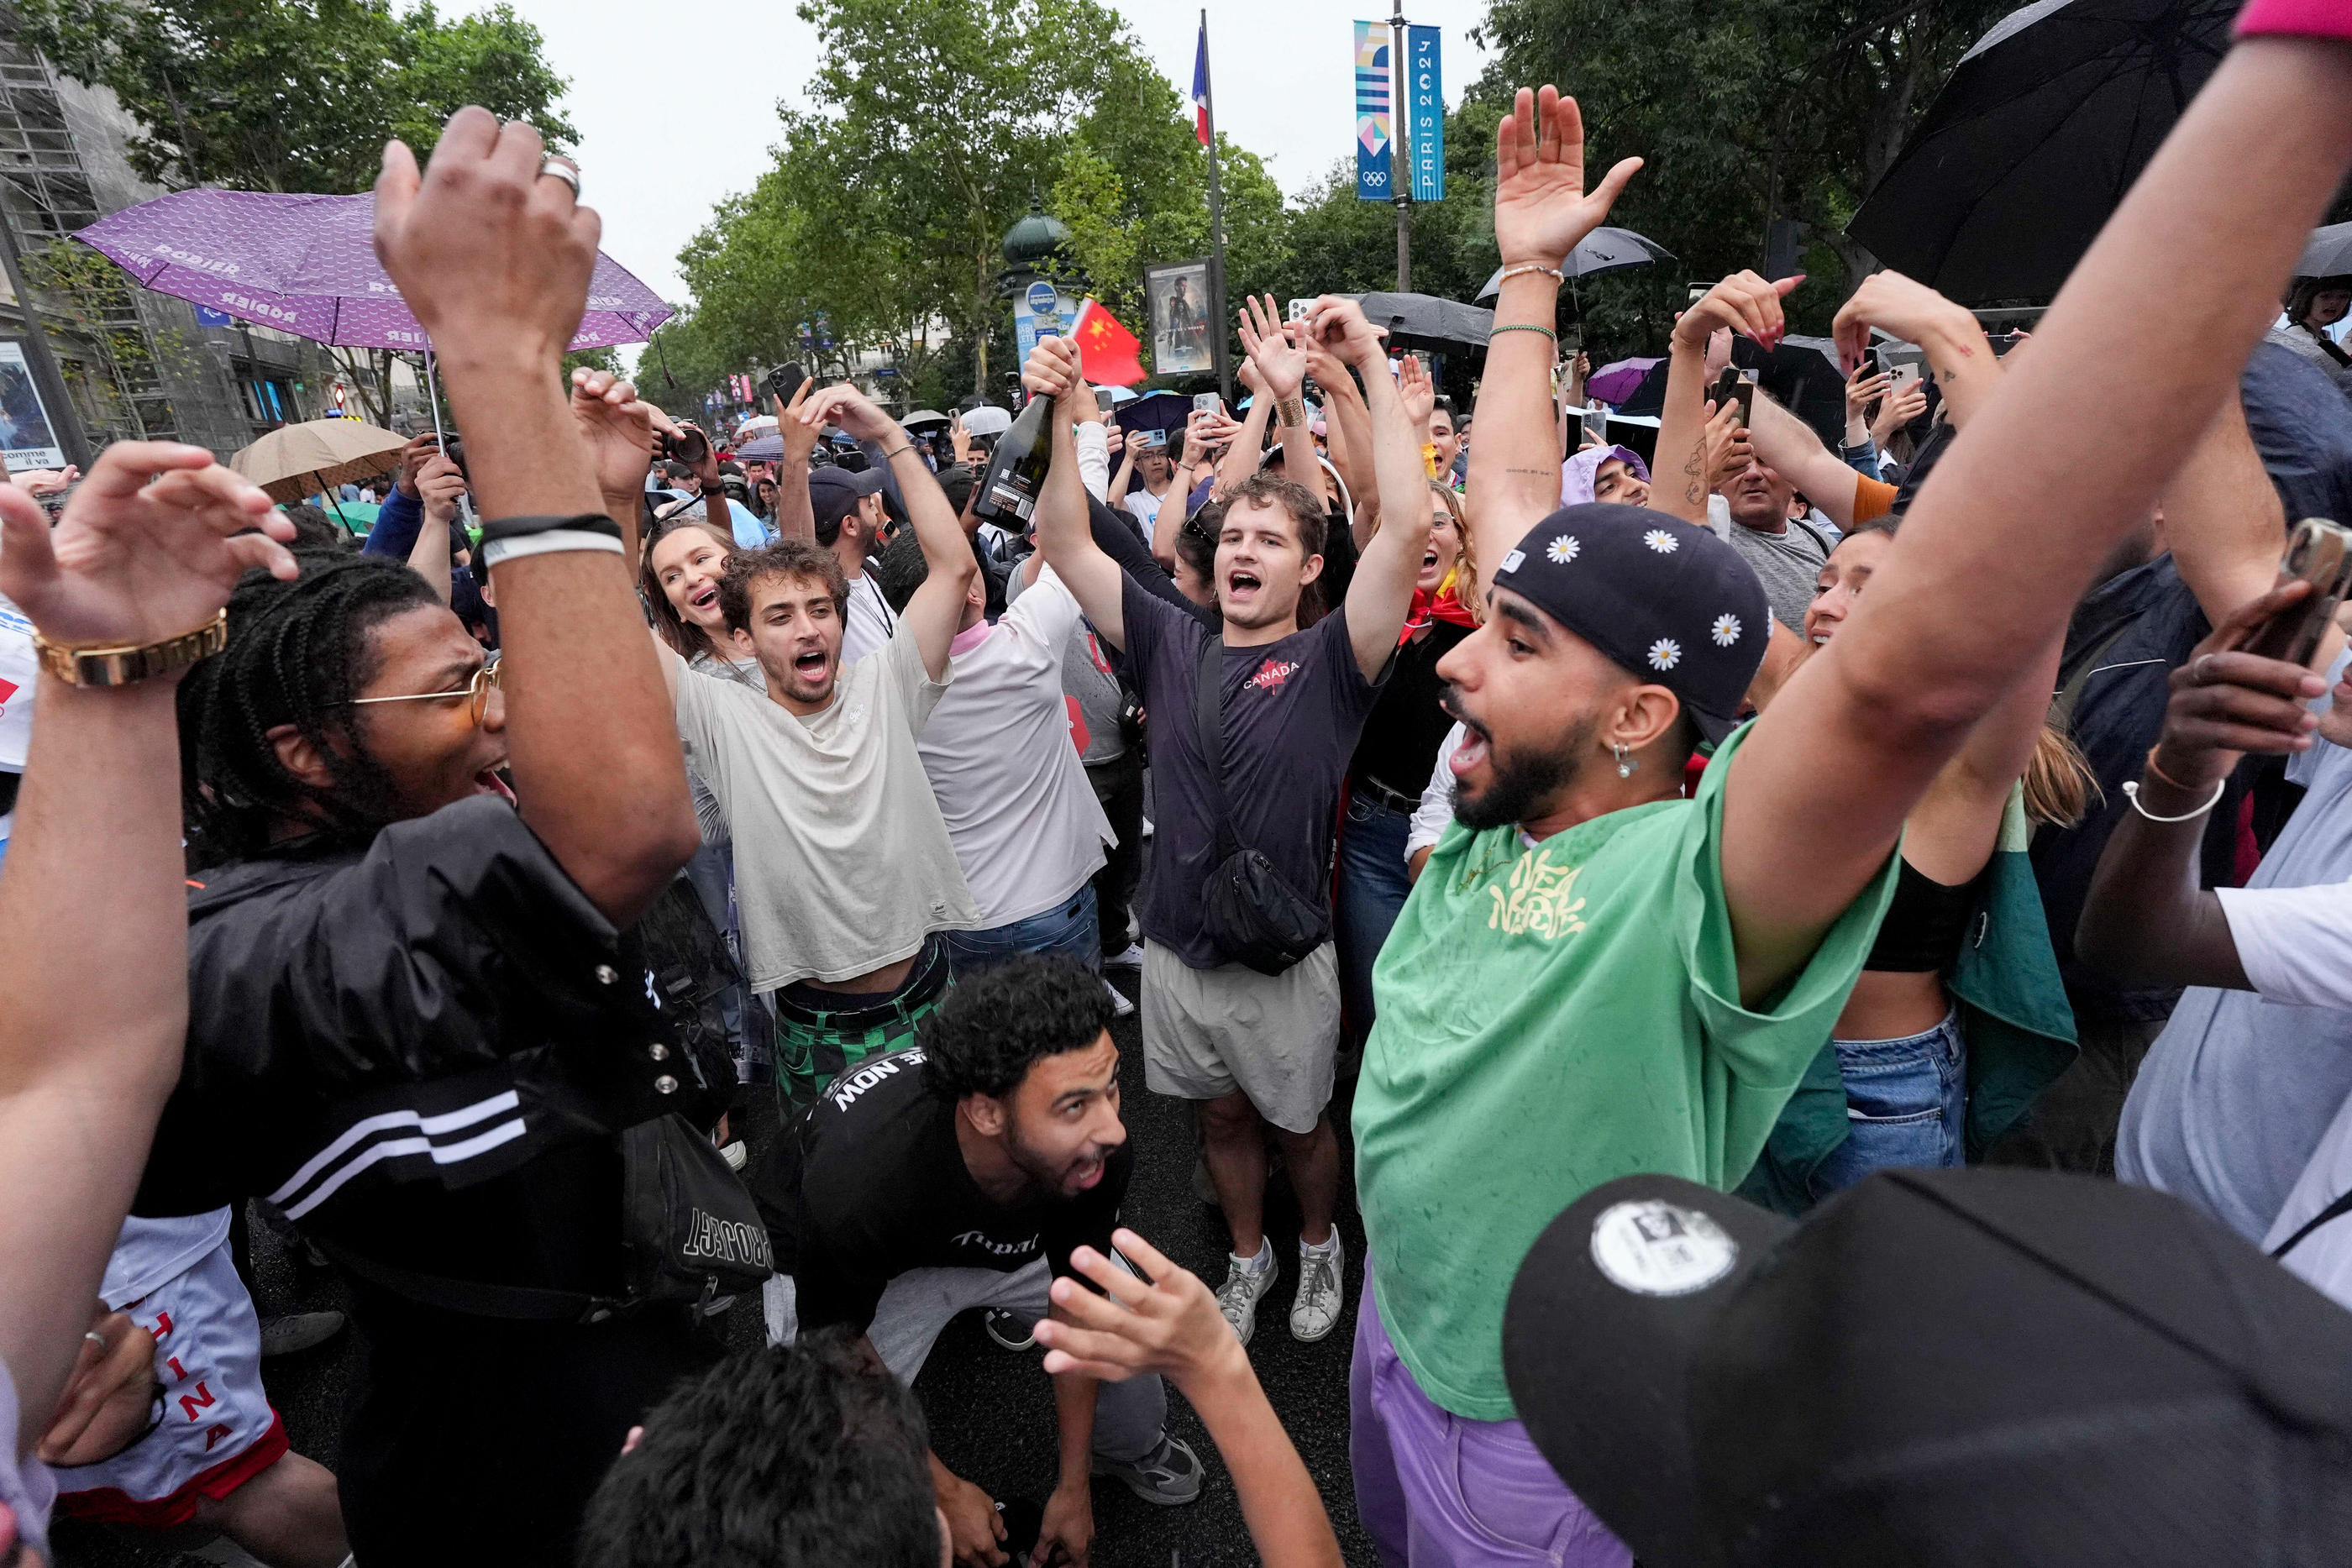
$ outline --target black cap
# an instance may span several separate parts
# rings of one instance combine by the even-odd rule
[[[1731,546],[1705,529],[1649,508],[1603,503],[1562,507],[1538,524],[1499,564],[1490,586],[1517,592],[1638,678],[1673,690],[1706,740],[1719,740],[1737,726],[1738,710],[1769,647],[1771,610],[1755,574]]]
[[[2161,1193],[2084,1176],[1981,1169],[1883,1172],[1832,1199],[1799,1226],[1736,1198],[1678,1178],[1643,1175],[1604,1184],[1562,1212],[1528,1254],[1507,1302],[1503,1340],[1505,1373],[1520,1419],[1563,1481],[1652,1568],[2158,1568],[2340,1563],[2352,1552],[2352,1317],[2238,1237]]]
[[[812,469],[808,477],[814,518],[818,530],[837,534],[842,523],[863,497],[878,493],[882,489],[884,476],[880,470],[852,471],[836,465]]]

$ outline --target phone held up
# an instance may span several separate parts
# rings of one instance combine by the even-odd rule
[[[771,396],[788,402],[807,378],[803,366],[796,362],[789,362],[772,371],[764,381],[764,388]]]
[[[1718,411],[1728,402],[1737,402],[1740,408],[1738,423],[1743,429],[1752,425],[1754,397],[1757,382],[1755,372],[1726,365],[1711,395]]]
[[[2326,519],[2305,518],[2292,530],[2281,567],[2280,585],[2299,579],[2313,585],[2309,595],[2258,629],[2246,643],[2246,651],[2262,656],[2309,666],[2317,652],[2336,610],[2352,588],[2352,530]]]
[[[1215,392],[1202,392],[1192,395],[1192,406],[1194,411],[1213,413],[1223,413],[1223,407],[1221,396]]]

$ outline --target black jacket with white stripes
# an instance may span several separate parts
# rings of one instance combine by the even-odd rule
[[[391,1267],[468,1281],[610,1294],[620,1285],[621,1167],[616,1130],[686,1106],[697,1087],[633,939],[615,931],[506,801],[481,796],[384,829],[365,849],[298,850],[218,868],[190,885],[190,1032],[181,1079],[163,1113],[134,1212],[154,1216],[193,1212],[266,1195],[308,1233]]]

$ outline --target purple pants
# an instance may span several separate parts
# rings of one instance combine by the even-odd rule
[[[1359,1514],[1386,1568],[1521,1568],[1531,1563],[1560,1568],[1630,1568],[1633,1553],[1565,1487],[1517,1421],[1486,1422],[1459,1417],[1431,1402],[1399,1358],[1381,1321],[1367,1265],[1351,1364],[1351,1460]]]

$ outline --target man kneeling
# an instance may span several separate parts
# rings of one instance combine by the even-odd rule
[[[962,1310],[997,1308],[1030,1322],[1048,1314],[1051,1277],[1074,1276],[1070,1254],[1082,1244],[1107,1253],[1134,1161],[1120,1121],[1111,1002],[1092,973],[1068,960],[1022,956],[955,988],[921,1026],[916,1047],[868,1061],[837,1079],[786,1128],[754,1179],[782,1270],[766,1288],[770,1341],[789,1343],[803,1331],[840,1324],[863,1332],[891,1373],[911,1386],[940,1330]],[[1182,1504],[1199,1496],[1202,1469],[1192,1450],[1166,1434],[1164,1385],[1154,1375],[1108,1385],[1074,1372],[1055,1377],[1062,1479],[1045,1508],[1039,1545],[1058,1542],[1071,1560],[1083,1561],[1092,1532],[1089,1472],[1115,1475],[1148,1502]],[[992,1499],[931,1457],[930,1475],[959,1561],[995,1561],[998,1523]]]

